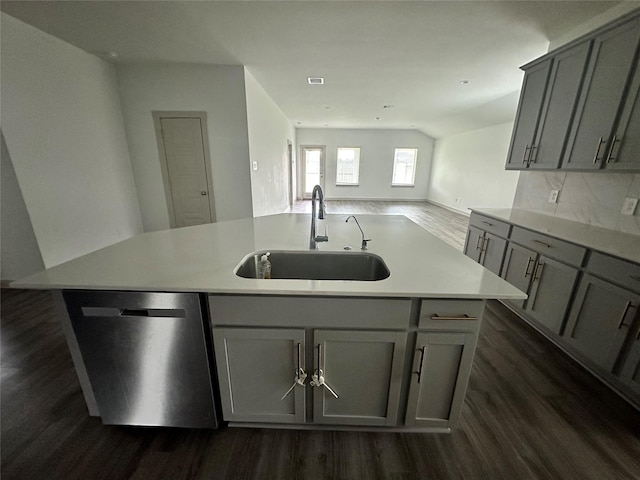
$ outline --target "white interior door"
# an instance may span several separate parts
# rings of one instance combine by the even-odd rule
[[[303,198],[310,198],[315,185],[320,185],[324,192],[325,146],[303,146],[302,149],[303,185]]]
[[[208,178],[201,118],[161,118],[160,123],[168,176],[169,189],[175,222],[175,227],[181,227],[209,223],[213,222],[210,198],[212,192],[208,184]]]

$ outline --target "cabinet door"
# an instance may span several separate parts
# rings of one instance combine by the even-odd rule
[[[224,420],[232,421],[283,423],[304,423],[305,419],[304,408],[305,388],[309,388],[307,378],[306,387],[298,385],[285,397],[281,398],[294,383],[298,361],[298,352],[300,351],[300,365],[304,370],[304,329],[269,329],[213,328],[213,335]]]
[[[629,170],[640,171],[640,68],[636,67],[633,81],[626,99],[619,123],[606,159],[606,168],[613,170]]]
[[[581,352],[593,362],[607,371],[611,371],[618,357],[633,318],[637,313],[640,296],[631,292],[590,275],[585,275],[582,280],[574,302],[564,335],[568,343]]]
[[[530,157],[529,168],[559,168],[565,143],[569,130],[571,118],[575,108],[580,90],[580,85],[584,76],[588,56],[592,42],[584,42],[554,57],[548,84],[545,101],[532,150]]]
[[[413,372],[409,392],[409,396],[405,424],[409,426],[450,428],[455,426],[461,412],[476,345],[476,336],[471,333],[418,333],[417,338]]]
[[[499,276],[505,254],[507,241],[486,232],[484,238],[482,241],[482,259],[480,263],[497,275]]]
[[[524,292],[528,293],[534,267],[537,255],[534,251],[525,248],[513,243],[509,242],[506,253],[504,263],[501,274],[501,277],[514,286]],[[522,309],[526,300],[519,300],[517,301],[508,301],[509,303]]]
[[[540,115],[551,64],[551,58],[534,66],[525,72],[521,94],[507,161],[506,169],[522,169],[526,168],[538,121]]]
[[[314,413],[313,417],[314,423],[342,425],[371,425],[392,426],[397,425],[397,419],[406,345],[406,332],[380,332],[315,330],[314,335],[314,374],[321,368],[327,387],[317,385],[313,389]],[[337,399],[331,392],[335,392]]]
[[[476,227],[470,226],[469,225],[468,229],[464,251],[464,253],[478,263],[480,260],[480,256],[482,252],[481,247],[482,237],[484,232]]]
[[[636,395],[640,396],[640,331],[637,330],[634,343],[629,355],[622,368],[620,376],[620,380]]]
[[[596,37],[577,109],[563,162],[563,168],[572,169],[596,169],[601,167],[606,156],[613,132],[614,122],[623,98],[624,91],[629,77],[640,34],[639,22],[635,20]]]
[[[569,304],[578,273],[576,269],[541,255],[534,268],[531,293],[527,303],[526,313],[536,321],[557,334],[560,332]]]

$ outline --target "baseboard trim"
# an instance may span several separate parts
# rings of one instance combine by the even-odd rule
[[[427,199],[426,202],[443,208],[453,212],[462,214],[469,217],[471,212],[470,209],[460,209],[443,204],[439,202],[433,200]]]

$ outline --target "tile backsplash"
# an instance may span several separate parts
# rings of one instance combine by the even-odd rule
[[[625,197],[640,198],[640,174],[625,173],[577,172],[537,172],[527,171],[520,174],[513,207],[532,211],[633,234],[640,235],[640,205],[634,215],[622,215],[621,211]],[[548,203],[551,190],[560,190],[557,203]]]

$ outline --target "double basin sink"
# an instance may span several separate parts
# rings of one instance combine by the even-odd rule
[[[385,279],[390,276],[390,272],[383,260],[379,256],[365,252],[286,251],[270,251],[269,260],[271,264],[271,279],[337,280],[364,281],[376,281]],[[238,277],[257,279],[258,263],[267,250],[251,253],[233,270]]]

